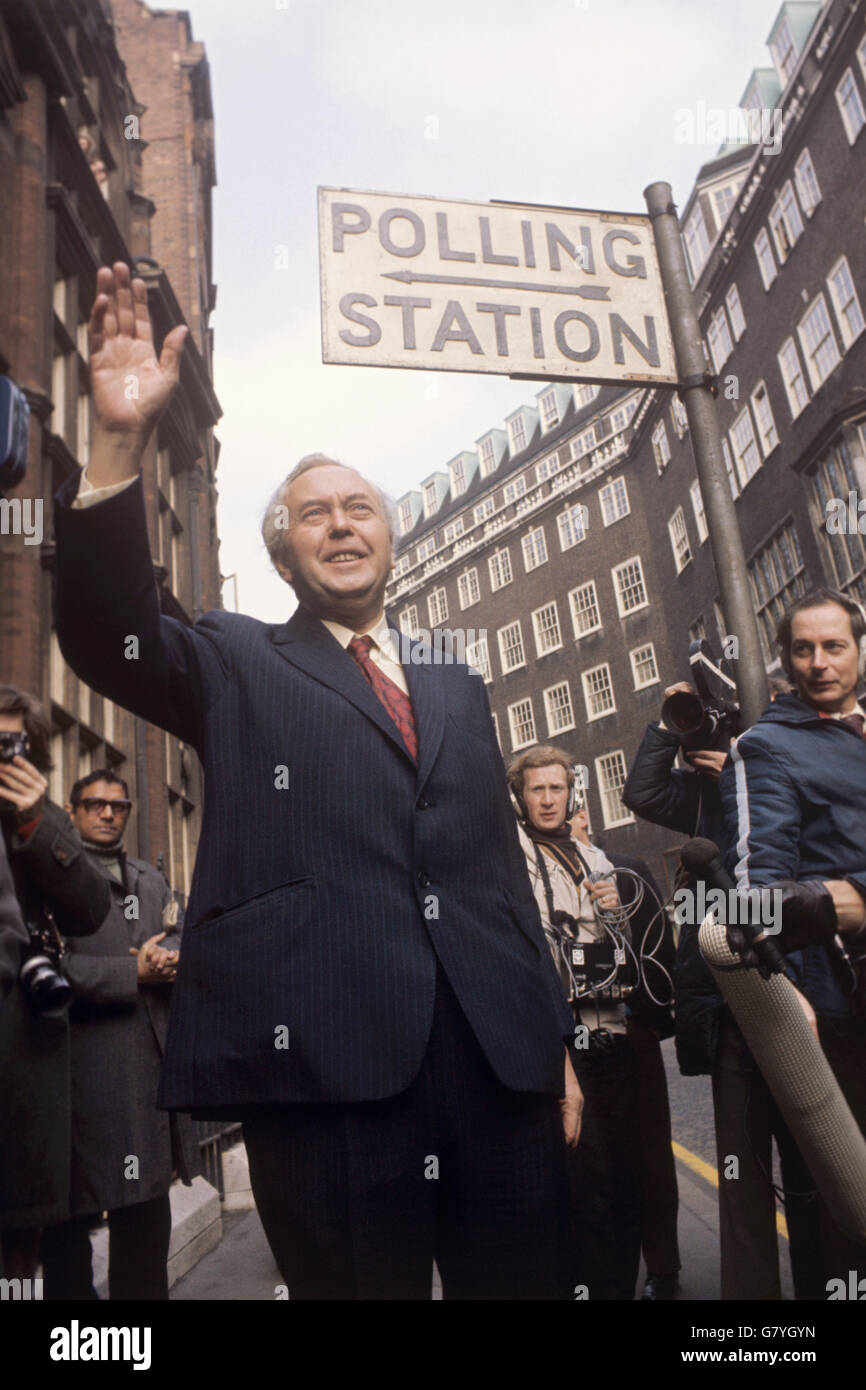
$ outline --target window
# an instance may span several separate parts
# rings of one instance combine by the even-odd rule
[[[518,620],[498,630],[498,641],[503,672],[507,673],[525,665],[525,659],[520,622]]]
[[[794,599],[806,592],[807,587],[805,570],[796,530],[790,521],[784,525],[769,544],[760,551],[749,565],[749,569],[762,645],[767,665],[775,658],[775,632],[779,621]]]
[[[549,737],[565,731],[574,728],[575,724],[569,686],[567,681],[544,690],[543,694],[548,732]]]
[[[399,625],[402,634],[410,638],[416,637],[418,633],[418,622],[417,605],[412,605],[402,611],[399,617]]]
[[[444,529],[444,543],[449,544],[464,533],[464,521],[461,516],[453,522],[447,525]]]
[[[559,422],[559,410],[555,390],[551,389],[543,394],[539,399],[543,429],[546,431],[556,426]]]
[[[525,570],[529,572],[547,562],[548,556],[545,535],[543,527],[538,527],[526,534],[522,539],[522,547]]]
[[[749,407],[745,406],[732,425],[730,432],[734,456],[740,480],[743,488],[760,466],[761,458],[756,441]]]
[[[423,485],[422,491],[424,511],[425,517],[429,517],[437,508],[438,503],[437,492],[437,485],[436,480],[433,480]]]
[[[589,581],[568,593],[575,637],[579,638],[589,633],[602,629],[595,582]]]
[[[797,64],[797,54],[791,30],[787,18],[783,18],[780,22],[770,45],[771,51],[784,88],[790,79]]]
[[[633,822],[634,818],[623,804],[621,798],[621,792],[625,783],[627,772],[623,750],[616,750],[595,759],[596,774],[601,801],[604,827],[611,828]]]
[[[395,578],[398,578],[407,572],[411,564],[411,559],[408,552],[401,555],[396,558],[394,572]]]
[[[734,282],[729,288],[725,297],[725,301],[728,311],[735,341],[739,341],[746,329],[746,323],[737,286]]]
[[[679,396],[674,395],[671,405],[671,417],[678,438],[682,439],[688,430],[688,419],[686,409],[682,401]]]
[[[480,464],[480,472],[482,477],[488,476],[494,469],[496,464],[494,445],[492,439],[484,439],[479,446]]]
[[[495,552],[489,557],[488,564],[492,591],[497,591],[512,581],[512,570],[509,551],[507,548]]]
[[[636,399],[624,405],[619,407],[612,413],[610,418],[612,434],[618,433],[625,429],[632,417],[637,406]]]
[[[664,421],[659,421],[652,432],[652,446],[658,472],[661,473],[671,458],[671,453]]]
[[[526,491],[526,478],[524,474],[507,484],[504,488],[503,493],[505,504],[513,503],[517,498],[523,496]]]
[[[507,707],[512,745],[513,752],[532,744],[536,741],[535,726],[531,699],[527,698]]]
[[[803,224],[790,179],[783,187],[781,192],[769,215],[769,222],[780,264],[784,262],[803,231]]]
[[[708,537],[708,532],[702,495],[699,481],[695,479],[690,488],[690,495],[697,528],[699,543],[703,543]]]
[[[615,568],[612,572],[619,614],[621,617],[649,605],[648,601],[640,558],[635,556]]]
[[[592,451],[596,442],[596,429],[594,425],[570,441],[571,457],[573,461],[580,459]]]
[[[417,553],[418,561],[423,561],[428,559],[435,554],[437,547],[435,534],[424,539],[418,546]]]
[[[594,400],[601,388],[599,384],[584,384],[575,387],[575,394],[576,404],[578,409]]]
[[[813,390],[817,390],[830,374],[841,359],[823,293],[819,294],[799,323],[798,332]]]
[[[495,504],[493,496],[491,495],[475,506],[473,515],[475,524],[479,524],[491,516],[492,516],[495,510]]]
[[[532,617],[537,655],[540,657],[562,647],[562,641],[556,603],[552,602],[533,612]]]
[[[467,644],[466,651],[467,662],[469,666],[473,667],[480,672],[485,683],[490,683],[492,679],[492,671],[490,663],[488,642],[486,636],[472,643]]]
[[[583,673],[582,678],[583,690],[588,722],[616,710],[609,666],[604,663]]]
[[[701,205],[697,202],[684,228],[683,237],[690,267],[693,283],[697,280],[710,253],[710,241]]]
[[[726,220],[735,200],[737,191],[737,184],[729,183],[713,191],[713,199],[717,221],[720,229]]]
[[[583,504],[575,504],[559,515],[557,521],[561,550],[566,550],[583,541],[586,537],[587,509]]]
[[[683,509],[679,506],[668,522],[668,527],[677,573],[679,574],[692,559]]]
[[[625,479],[621,476],[603,487],[600,491],[599,495],[603,524],[607,527],[623,517],[629,514],[630,508]]]
[[[480,593],[477,568],[473,568],[458,576],[458,597],[461,610],[473,605],[479,601]]]
[[[864,329],[864,319],[847,258],[843,256],[833,267],[828,278],[828,284],[839,324],[843,346],[846,351]]]
[[[708,635],[705,621],[701,615],[689,629],[689,638],[690,642],[704,640],[708,640]]]
[[[560,470],[560,461],[557,454],[553,454],[541,461],[536,467],[536,481],[540,483],[546,480]]]
[[[733,350],[733,343],[725,309],[722,305],[710,320],[708,327],[708,344],[711,357],[715,369],[718,373]]]
[[[864,35],[857,48],[857,54],[863,78],[866,80],[866,35]]]
[[[829,502],[833,499],[847,500],[852,491],[862,496],[863,484],[855,469],[852,451],[847,440],[843,437],[822,457],[811,480],[813,493],[820,519],[818,528],[834,585],[838,589],[848,591],[862,603],[866,597],[866,540],[859,530],[848,526],[841,530],[827,528]]]
[[[658,671],[653,644],[649,643],[631,651],[630,655],[635,691],[659,682]]]
[[[768,456],[779,442],[771,407],[765,383],[761,380],[751,393],[751,400],[757,424],[761,450],[764,457]]]
[[[809,397],[802,370],[799,354],[793,338],[788,338],[778,353],[778,360],[781,374],[787,395],[792,417],[796,418],[808,402]]]
[[[399,509],[399,515],[402,536],[406,534],[412,529],[413,523],[413,519],[412,498],[406,498],[401,501]]]
[[[727,438],[723,436],[722,441],[722,450],[726,468],[731,494],[735,500],[739,494],[740,490],[734,467],[730,450]]]
[[[808,149],[804,149],[796,161],[794,168],[796,189],[804,214],[809,217],[820,202],[822,196]]]
[[[428,598],[428,608],[429,622],[432,629],[447,622],[448,614],[446,591],[443,586],[432,591]]]
[[[766,228],[762,227],[755,240],[754,247],[765,291],[770,288],[777,275],[777,270],[775,260]]]
[[[866,115],[852,69],[848,68],[835,90],[836,100],[849,143],[853,144],[866,121]]]
[[[515,454],[521,451],[526,445],[526,438],[524,420],[522,415],[518,415],[508,422],[508,427],[512,453]]]
[[[450,466],[452,496],[457,496],[463,492],[466,488],[465,467],[464,460],[459,459]]]

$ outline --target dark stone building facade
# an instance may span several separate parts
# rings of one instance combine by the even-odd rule
[[[669,888],[678,837],[630,817],[617,795],[646,723],[659,715],[665,685],[688,677],[689,639],[706,635],[720,654],[723,638],[734,638],[723,616],[684,409],[672,390],[553,383],[399,501],[401,535],[388,600],[390,616],[406,631],[439,627],[465,631],[476,664],[483,666],[504,758],[542,741],[559,743],[588,773],[588,803],[594,833],[608,848],[645,857]],[[768,672],[779,671],[771,636],[786,603],[813,584],[835,584],[866,602],[866,543],[860,531],[839,528],[840,505],[866,496],[866,339],[862,295],[866,279],[866,3],[782,4],[768,40],[774,65],[750,75],[742,108],[762,112],[766,132],[759,144],[729,142],[700,171],[680,220],[725,441],[728,475],[749,568]]]

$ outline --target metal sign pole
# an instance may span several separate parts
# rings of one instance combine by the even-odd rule
[[[652,225],[680,380],[680,391],[685,407],[726,623],[738,640],[738,658],[734,667],[744,730],[757,720],[768,702],[767,680],[741,536],[722,451],[721,434],[705,362],[699,324],[688,276],[671,187],[667,182],[654,182],[643,191]]]

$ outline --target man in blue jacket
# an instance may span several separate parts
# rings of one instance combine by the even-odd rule
[[[811,944],[793,952],[784,926],[779,945],[796,969],[799,988],[814,1009],[822,1045],[857,1121],[866,1130],[866,1016],[859,1004],[855,978],[832,943],[837,932],[842,933],[854,955],[866,925],[866,853],[863,830],[866,819],[866,712],[857,700],[857,686],[866,671],[866,621],[859,605],[837,591],[816,589],[798,599],[782,619],[777,635],[780,658],[797,693],[781,695],[734,745],[720,781],[723,808],[734,832],[730,862],[741,890],[791,880],[790,889],[807,902],[802,915],[815,923]],[[847,1240],[822,1209],[823,1279],[855,1267],[866,1271],[866,1249]]]
[[[319,455],[301,462],[280,488],[263,530],[273,561],[301,604],[289,621],[274,625],[216,610],[191,627],[159,613],[139,471],[143,449],[177,382],[185,329],[174,328],[155,357],[144,284],[118,263],[100,269],[90,327],[90,369],[96,425],[87,473],[70,478],[56,498],[57,628],[65,658],[93,688],[193,745],[203,762],[206,787],[203,822],[167,1041],[160,1102],[165,1108],[243,1117],[256,1203],[290,1298],[429,1298],[435,1257],[446,1297],[538,1298],[555,1296],[567,1172],[564,1140],[578,1140],[581,1097],[564,1042],[574,1031],[527,878],[483,682],[462,663],[444,664],[422,643],[397,660],[382,605],[392,561],[390,527],[381,494],[354,471]]]

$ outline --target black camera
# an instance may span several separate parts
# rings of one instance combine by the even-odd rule
[[[15,756],[28,757],[31,750],[30,740],[26,732],[10,731],[0,731],[0,763],[11,763]],[[4,811],[12,811],[16,809],[13,803],[0,795],[0,814]]]
[[[689,659],[692,676],[698,693],[677,691],[666,699],[660,716],[666,727],[675,734],[684,750],[691,751],[702,749],[727,752],[730,740],[740,732],[740,713],[734,680],[721,669],[722,662],[714,660],[710,644],[704,639],[690,642]]]
[[[41,931],[28,923],[30,947],[24,959],[19,974],[19,985],[34,1010],[44,1017],[60,1017],[70,1004],[72,997],[71,986],[59,968],[64,952],[59,936],[55,939],[47,929]]]

